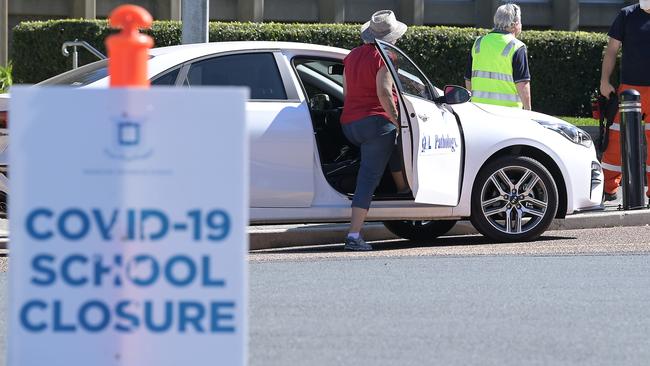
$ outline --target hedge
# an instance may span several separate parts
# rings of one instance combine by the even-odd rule
[[[525,31],[520,38],[528,46],[530,67],[532,78],[533,109],[550,114],[570,116],[585,116],[590,114],[590,97],[598,88],[603,50],[607,40],[606,35],[598,33],[550,31]],[[76,39],[84,40],[105,53],[104,40],[111,32],[105,21],[71,20],[57,20],[42,22],[24,22],[14,28],[14,37],[11,56],[14,64],[14,81],[18,83],[35,83],[69,69],[72,61],[62,56],[60,49],[63,42]],[[476,37],[486,33],[486,29],[413,26],[397,44],[420,66],[434,84],[441,86],[447,84],[463,84],[463,76],[470,47]],[[209,28],[209,41],[254,40],[292,41],[336,46],[350,49],[360,44],[359,25],[339,24],[301,24],[212,22]],[[148,33],[154,36],[156,47],[179,44],[181,37],[181,23],[172,21],[156,21]],[[93,61],[94,56],[82,50],[80,54],[80,64]]]

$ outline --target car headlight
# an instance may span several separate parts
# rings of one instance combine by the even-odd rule
[[[592,140],[590,135],[584,131],[568,123],[554,122],[542,120],[533,120],[548,129],[556,132],[560,134],[569,140],[577,144],[579,144],[589,148],[592,146]]]

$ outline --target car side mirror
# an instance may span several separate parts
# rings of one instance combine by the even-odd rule
[[[470,101],[471,97],[471,92],[465,88],[460,86],[454,85],[448,85],[444,87],[444,95],[445,103],[450,104],[461,104]]]

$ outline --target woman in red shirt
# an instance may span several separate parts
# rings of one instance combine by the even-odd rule
[[[344,76],[343,83],[345,99],[341,122],[343,131],[348,140],[361,148],[361,162],[352,204],[351,226],[345,242],[345,250],[367,251],[373,248],[360,237],[360,232],[368,212],[373,194],[382,177],[388,163],[399,193],[408,192],[408,187],[403,177],[400,157],[395,145],[397,135],[399,128],[397,101],[392,78],[374,43],[376,38],[393,44],[407,31],[407,26],[396,20],[394,13],[389,10],[382,10],[373,14],[371,20],[361,27],[361,35],[364,45],[353,49],[344,60]]]

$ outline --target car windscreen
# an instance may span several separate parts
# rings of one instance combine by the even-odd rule
[[[66,85],[76,87],[84,86],[99,80],[107,76],[108,74],[108,60],[100,60],[55,76],[39,83],[36,85]]]

